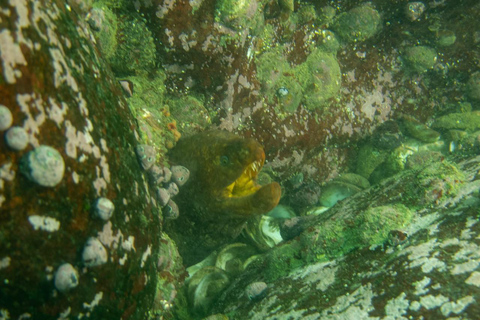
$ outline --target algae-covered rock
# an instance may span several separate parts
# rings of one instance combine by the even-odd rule
[[[411,70],[415,72],[422,73],[427,71],[433,68],[437,60],[437,54],[435,49],[425,46],[413,46],[415,47],[410,47],[405,50],[403,57],[406,67]]]
[[[469,80],[468,80],[466,88],[466,92],[468,96],[469,97],[474,100],[480,100],[480,72],[476,72],[471,75]]]
[[[98,48],[85,20],[85,12],[78,11],[72,1],[3,1],[0,6],[0,80],[1,104],[10,110],[13,126],[23,128],[29,137],[25,149],[13,150],[0,143],[0,319],[121,319],[140,320],[151,319],[157,307],[154,303],[159,281],[158,274],[162,270],[157,263],[161,249],[162,217],[154,196],[135,157],[134,148],[138,143],[135,135],[137,124],[109,67],[100,53],[109,54],[108,50]],[[94,206],[98,198],[108,198],[115,207],[115,213],[106,221],[95,216]],[[175,271],[163,279],[162,286],[169,286],[172,292],[178,290],[183,266],[169,255]],[[161,309],[162,316],[172,317],[173,294],[171,302]],[[26,175],[21,174],[21,159],[27,155],[24,171]]]
[[[282,111],[289,113],[294,113],[297,109],[303,97],[302,88],[292,75],[281,75],[277,81],[274,87],[274,91],[277,100]]]
[[[430,143],[434,142],[440,139],[440,133],[430,128],[424,124],[419,122],[412,117],[404,116],[402,119],[402,124],[406,132],[406,134],[423,142]]]
[[[431,127],[441,130],[449,130],[453,129],[462,130],[469,132],[473,132],[480,129],[480,111],[472,111],[474,112],[453,113],[437,118]]]
[[[339,91],[341,84],[341,72],[339,64],[334,55],[317,49],[315,49],[307,58],[305,62],[295,68],[294,73],[303,90],[306,106],[310,109],[321,108],[327,100],[335,96]]]
[[[155,68],[156,54],[156,49],[152,33],[147,27],[145,19],[139,15],[134,15],[124,16],[119,19],[117,36],[117,46],[113,55],[109,61],[115,73],[122,76],[129,75],[139,75],[151,72]]]
[[[348,42],[360,42],[372,37],[378,32],[381,27],[382,19],[378,11],[369,5],[362,5],[352,9],[339,15],[333,26],[334,31],[338,33],[341,38]]]
[[[215,14],[215,19],[225,25],[238,30],[255,26],[262,17],[260,14],[261,10],[259,10],[261,3],[256,0],[217,0],[215,6],[216,11]]]
[[[203,102],[192,95],[188,95],[180,98],[170,98],[167,102],[171,115],[179,122],[179,127],[182,133],[189,135],[204,129],[211,124],[211,120],[209,112],[204,106]]]
[[[375,148],[372,144],[364,144],[360,149],[357,156],[356,167],[356,173],[368,179],[372,173],[378,166],[384,162],[388,154],[388,152],[384,150]]]
[[[374,187],[346,200],[322,215],[314,216],[301,235],[275,248],[265,256],[264,263],[247,273],[223,294],[213,308],[212,313],[235,311],[235,318],[246,318],[261,314],[261,318],[303,319],[308,316],[313,319],[383,318],[416,317],[443,319],[449,316],[475,320],[479,311],[475,301],[479,283],[476,261],[479,248],[476,240],[480,235],[478,224],[478,193],[479,181],[475,178],[480,167],[480,157],[467,160],[455,166],[463,175],[463,182],[456,182],[457,193],[446,195],[436,201],[426,202],[418,207],[404,191],[412,189],[422,197],[423,193],[417,188],[418,170],[404,171]],[[254,304],[248,303],[248,297],[244,297],[244,287],[255,281],[267,281],[269,290],[264,298]],[[429,176],[447,174],[449,165],[445,165],[440,161],[433,171],[421,173]],[[430,189],[429,182],[423,180],[421,188]]]

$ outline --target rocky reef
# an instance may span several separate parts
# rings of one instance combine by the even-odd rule
[[[478,212],[478,182],[480,143],[480,26],[478,1],[414,1],[170,0],[107,0],[39,1],[7,0],[0,7],[0,319],[244,319],[436,318],[477,319],[480,275]],[[209,171],[188,160],[192,155],[204,162],[228,166],[230,158],[206,156],[219,140],[207,138],[210,128],[245,141],[255,141],[257,157],[229,176],[221,170]],[[239,195],[256,194],[243,209],[221,207]],[[205,197],[208,185],[217,180],[230,182],[212,197]],[[176,236],[187,225],[187,238]],[[237,226],[222,230],[218,223]],[[192,235],[211,237],[202,242]]]

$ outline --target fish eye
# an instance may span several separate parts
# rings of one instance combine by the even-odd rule
[[[224,166],[228,164],[229,162],[229,158],[226,156],[221,156],[220,159],[220,164]]]

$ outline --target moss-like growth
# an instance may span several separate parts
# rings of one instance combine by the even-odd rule
[[[179,128],[182,132],[184,134],[188,135],[205,128],[211,124],[211,118],[209,112],[204,106],[202,101],[193,96],[189,95],[183,97],[170,99],[166,102],[172,115],[179,123]]]
[[[394,204],[396,205],[382,206],[367,209],[359,213],[351,220],[344,220],[338,219],[326,221],[322,226],[318,226],[314,232],[303,233],[300,237],[302,243],[307,249],[304,258],[308,262],[313,262],[331,259],[345,254],[354,249],[376,245],[384,243],[388,238],[390,231],[403,228],[412,220],[413,214],[408,208],[401,204]]]
[[[453,129],[464,130],[470,133],[476,131],[480,129],[480,111],[474,111],[472,112],[453,113],[437,118],[436,120],[432,125],[433,128],[437,128],[443,130],[449,130]]]
[[[341,84],[341,71],[338,62],[332,54],[324,52],[316,48],[307,58],[305,62],[295,68],[294,73],[299,83],[302,87],[307,108],[313,109],[322,107],[326,101],[336,95],[340,88]]]
[[[117,49],[117,41],[116,37],[118,29],[118,23],[116,15],[105,5],[101,3],[95,3],[92,8],[88,17],[87,21],[91,27],[96,37],[104,57],[108,60],[114,56]]]
[[[294,113],[297,109],[303,97],[302,89],[300,85],[293,76],[289,75],[281,75],[275,85],[274,89],[271,94],[275,94],[277,102],[281,109],[278,113],[282,111],[289,113]]]
[[[109,60],[113,69],[117,76],[134,75],[140,75],[149,73],[155,68],[156,54],[156,48],[154,42],[153,35],[146,25],[145,21],[140,15],[132,17],[123,16],[118,26],[117,38],[118,44],[117,48],[113,57]]]
[[[384,162],[388,154],[388,152],[384,150],[376,149],[372,144],[366,144],[360,148],[357,158],[356,167],[356,173],[368,179],[372,173],[380,164]]]
[[[265,261],[266,265],[264,274],[267,281],[273,281],[277,279],[285,276],[289,274],[289,272],[304,265],[305,263],[301,258],[299,252],[301,248],[300,243],[289,243],[288,245],[284,245],[277,247],[273,250],[268,253]]]
[[[434,67],[437,60],[437,55],[436,51],[432,48],[424,46],[413,46],[415,47],[410,47],[406,49],[403,57],[406,68],[415,72],[421,73],[425,72]]]
[[[363,41],[375,35],[380,29],[382,20],[380,15],[377,10],[368,5],[362,5],[351,10],[345,13],[340,14],[335,22],[333,27],[342,39],[348,42],[356,42]]]
[[[216,5],[215,20],[231,28],[238,30],[249,28],[255,29],[263,20],[263,15],[261,14],[261,10],[258,10],[259,3],[254,0],[217,0]]]
[[[468,97],[474,100],[480,100],[480,72],[476,72],[471,75],[471,76],[467,83],[466,90]]]
[[[130,77],[127,79],[133,83],[133,95],[127,99],[130,109],[138,122],[140,141],[145,144],[152,145],[156,148],[158,158],[162,154],[166,154],[166,146],[172,146],[175,141],[175,134],[174,130],[176,126],[175,120],[171,116],[167,106],[164,105],[164,100],[165,88],[164,84],[165,76],[162,72],[152,76],[142,76]]]
[[[414,168],[413,170],[418,170],[418,174],[416,176],[415,188],[410,188],[405,191],[405,198],[410,199],[409,202],[412,205],[428,206],[429,204],[441,202],[447,196],[450,198],[456,194],[460,184],[464,181],[465,177],[463,173],[458,169],[456,165],[448,161],[444,160],[445,161],[431,162],[427,162],[422,166]]]
[[[277,82],[280,78],[282,74],[291,70],[290,66],[282,52],[283,47],[278,47],[273,49],[266,51],[260,55],[257,59],[257,77],[260,82],[262,86],[262,91],[267,92],[271,92]]]

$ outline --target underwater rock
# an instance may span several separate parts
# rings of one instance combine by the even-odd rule
[[[308,109],[322,108],[327,100],[331,98],[337,94],[340,88],[341,82],[341,71],[338,62],[332,54],[324,52],[316,48],[307,58],[305,62],[295,68],[294,73],[303,91],[306,105]]]
[[[64,293],[78,286],[79,282],[79,276],[78,272],[72,265],[68,263],[63,263],[65,264],[60,265],[57,270],[54,277],[54,284],[56,289],[61,292]]]
[[[316,221],[299,237],[275,248],[265,256],[264,264],[246,274],[243,281],[236,282],[221,296],[210,312],[215,313],[225,312],[235,307],[235,317],[244,318],[253,312],[272,315],[279,318],[295,318],[306,310],[316,318],[337,317],[341,319],[351,317],[354,311],[354,318],[381,317],[397,317],[400,312],[403,317],[416,317],[421,313],[424,317],[441,318],[461,316],[470,319],[475,319],[478,311],[474,298],[478,289],[478,271],[464,263],[477,255],[478,245],[475,241],[479,235],[477,213],[479,181],[475,178],[480,167],[480,158],[476,156],[457,164],[467,179],[456,183],[457,193],[444,197],[438,202],[425,203],[418,208],[415,194],[422,198],[422,188],[429,188],[428,182],[424,180],[419,190],[416,177],[421,171],[405,171],[383,182],[379,186],[366,190],[364,195],[348,199],[330,211],[327,216],[315,216]],[[245,285],[268,276],[271,271],[267,296],[254,304],[249,304],[244,292]],[[345,245],[344,231],[352,231],[353,239],[347,240],[363,242],[359,247],[345,251],[335,258],[331,255]],[[443,170],[440,162],[434,171],[441,175]],[[358,224],[353,219],[364,209]],[[396,221],[397,228],[389,224],[391,217]],[[366,242],[380,242],[380,244],[363,246]],[[400,195],[403,191],[411,189],[413,193]],[[311,255],[305,252],[308,248],[315,248]],[[344,225],[328,225],[336,221]],[[280,272],[289,266],[294,266],[285,272]],[[300,303],[292,307],[291,300]],[[318,239],[317,246],[312,243],[313,239]],[[323,230],[331,228],[332,233],[327,233]],[[381,233],[381,239],[376,237],[377,231]],[[379,306],[374,301],[381,301],[383,305]],[[348,285],[343,284],[345,279],[349,279]],[[440,294],[443,298],[436,300]],[[364,237],[362,230],[367,232]]]
[[[450,30],[443,30],[436,33],[436,43],[438,46],[445,47],[453,45],[456,41],[456,36],[454,32]]]
[[[65,163],[60,153],[55,149],[49,146],[42,145],[27,153],[22,159],[21,164],[22,173],[30,180],[44,187],[53,187],[59,184],[63,177],[65,169]]]
[[[359,151],[357,156],[356,167],[356,173],[368,179],[372,173],[379,166],[383,163],[388,155],[388,151],[376,148],[373,144],[367,143],[361,147]]]
[[[467,83],[466,90],[468,97],[474,100],[480,100],[480,72],[474,72],[470,77]]]
[[[0,317],[41,319],[82,318],[100,319],[113,317],[134,320],[145,320],[158,311],[153,305],[156,289],[159,284],[158,268],[152,257],[158,257],[161,244],[162,223],[152,197],[155,193],[146,182],[133,150],[134,146],[146,142],[137,140],[135,134],[140,131],[109,65],[105,61],[106,50],[99,48],[99,33],[92,31],[87,22],[87,12],[77,9],[88,1],[72,1],[66,2],[38,0],[34,2],[16,1],[1,1],[0,8],[0,87],[1,105],[11,112],[14,126],[22,127],[28,134],[28,145],[23,151],[15,152],[3,140],[0,144],[0,209],[2,216],[0,226],[1,241],[0,270]],[[55,293],[55,271],[61,264],[70,263],[75,269],[82,265],[82,248],[89,237],[97,237],[108,252],[108,262],[100,266],[79,270],[81,281],[78,286],[65,294]],[[94,218],[94,201],[102,196],[111,199],[121,207],[109,221]],[[53,187],[43,187],[25,178],[20,172],[37,179],[38,169],[49,176],[45,185],[57,184]],[[163,287],[177,286],[184,271],[175,271],[162,281]],[[98,28],[108,27],[115,34],[106,13],[106,21],[102,21]],[[172,309],[160,309],[164,317],[172,317]],[[172,259],[175,270],[183,270],[182,263]],[[33,158],[43,153],[44,167]],[[110,4],[119,5],[118,1],[106,1]],[[63,173],[52,177],[51,172]]]
[[[115,208],[113,202],[107,198],[101,197],[95,202],[94,210],[96,216],[105,221],[108,221],[112,216]]]
[[[14,126],[9,129],[8,130],[5,134],[5,140],[8,146],[12,149],[16,151],[20,151],[26,148],[28,144],[28,136],[26,131],[21,127]]]
[[[432,48],[425,46],[415,46],[406,48],[403,57],[406,66],[411,70],[419,73],[423,73],[433,68],[437,61],[437,52]]]
[[[11,112],[6,106],[2,105],[0,105],[0,131],[4,131],[8,129],[12,125],[13,119],[12,113]]]
[[[406,134],[423,142],[430,143],[434,142],[440,139],[440,133],[419,122],[412,117],[405,115],[401,119],[402,124],[406,131]]]
[[[476,131],[480,129],[480,111],[473,111],[471,112],[453,113],[439,117],[436,119],[432,125],[433,128],[441,130],[450,130],[454,129],[467,131],[468,132],[472,132]]]
[[[381,28],[382,19],[378,11],[369,5],[367,4],[359,6],[341,14],[337,18],[333,26],[334,31],[338,33],[341,38],[348,42],[359,42],[367,40],[376,34]]]
[[[118,20],[118,28],[116,36],[116,46],[112,56],[107,57],[113,69],[117,76],[136,75],[147,73],[154,68],[156,57],[156,51],[154,38],[149,28],[147,28],[145,19],[141,14],[131,14],[122,16]],[[102,49],[106,45],[101,42]]]
[[[235,30],[239,30],[247,28],[254,28],[263,21],[262,8],[262,2],[255,0],[217,0],[215,4],[215,20],[221,22],[222,24]]]
[[[135,149],[136,154],[141,166],[143,170],[147,170],[151,168],[154,165],[155,161],[156,152],[154,148],[154,147],[147,145],[137,145]]]
[[[404,138],[399,126],[396,121],[389,120],[385,122],[376,128],[372,135],[370,139],[371,144],[377,148],[388,150],[392,150],[400,146]]]

